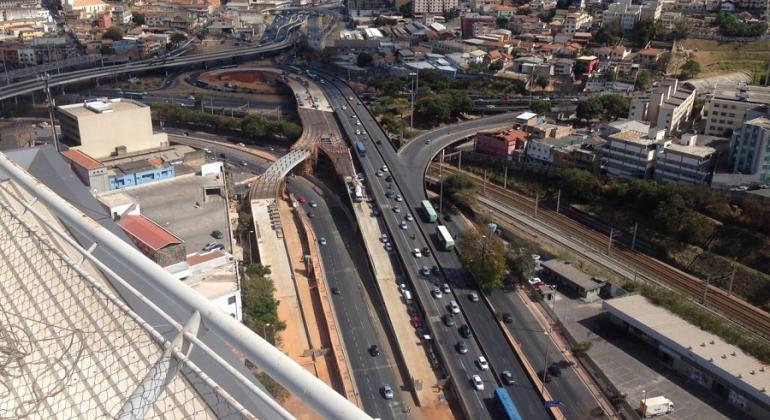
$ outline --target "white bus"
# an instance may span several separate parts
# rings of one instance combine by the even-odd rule
[[[446,227],[442,225],[438,225],[436,230],[439,242],[443,250],[448,251],[453,251],[455,244],[454,240]]]

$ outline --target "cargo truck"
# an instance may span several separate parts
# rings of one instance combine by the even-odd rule
[[[659,396],[640,400],[640,411],[643,418],[662,415],[670,413],[674,411],[674,405],[672,401],[663,396]]]

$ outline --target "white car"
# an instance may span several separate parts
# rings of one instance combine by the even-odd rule
[[[481,391],[484,390],[484,385],[479,375],[473,375],[471,379],[473,386],[477,391]]]
[[[538,284],[542,282],[542,280],[541,279],[537,277],[534,277],[528,280],[529,284],[533,285],[533,286]]]
[[[433,288],[431,292],[432,296],[436,299],[440,299],[444,296],[439,288]]]
[[[326,245],[327,243],[326,239],[323,237],[322,236],[319,240],[319,243],[322,245]]]
[[[384,172],[388,172],[389,170],[387,165],[383,165],[381,169]]]
[[[460,309],[459,306],[455,300],[451,300],[449,303],[449,305],[451,312],[455,314],[459,314],[460,313]]]
[[[245,144],[243,143],[238,143],[238,146],[241,147],[245,147]]]
[[[420,258],[422,257],[422,253],[420,249],[418,248],[414,248],[412,252],[415,258]]]
[[[395,201],[400,202],[404,201],[403,200],[403,198],[399,193],[397,196],[396,194]]]
[[[361,131],[360,130],[356,130],[356,135],[360,135],[361,133]]]
[[[478,360],[477,358],[477,363],[478,365],[481,370],[488,370],[489,368],[488,362],[487,361],[484,356],[479,356]]]
[[[382,234],[380,238],[381,242],[386,243],[388,242],[388,235],[386,234]]]
[[[406,220],[410,222],[414,220],[414,216],[413,218],[412,214],[407,214],[405,217]]]
[[[446,283],[443,283],[441,286],[441,288],[442,292],[446,294],[450,294],[451,292],[450,286]]]
[[[359,126],[361,125],[360,121],[356,121],[356,125]]]
[[[385,174],[381,171],[377,171],[379,172],[376,172],[376,176],[379,177],[381,177]]]
[[[399,207],[398,205],[393,207],[393,211],[396,213],[400,213],[401,211],[400,205]]]
[[[406,222],[404,221],[403,220],[400,224],[400,228],[403,230],[409,229],[408,228],[408,226]]]

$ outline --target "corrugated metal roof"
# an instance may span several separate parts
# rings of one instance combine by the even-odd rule
[[[146,217],[140,215],[136,216],[130,215],[121,218],[118,223],[128,234],[155,250],[159,250],[167,246],[184,243],[181,239],[172,234]]]

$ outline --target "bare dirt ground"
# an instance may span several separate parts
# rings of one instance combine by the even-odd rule
[[[681,44],[686,52],[692,55],[695,60],[701,64],[702,71],[696,76],[700,78],[738,71],[746,71],[751,73],[756,77],[763,75],[770,60],[770,41],[764,40],[743,43],[733,42],[721,43],[717,41],[709,40],[690,39],[685,41]]]
[[[221,85],[227,84],[253,90],[258,94],[266,94],[277,95],[282,92],[279,85],[271,81],[273,78],[266,78],[264,73],[255,71],[233,71],[218,75],[214,75],[210,73],[200,74],[199,79],[210,84]]]

